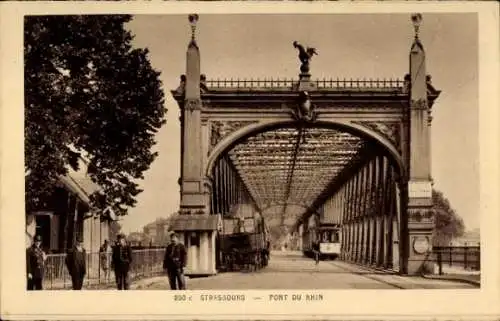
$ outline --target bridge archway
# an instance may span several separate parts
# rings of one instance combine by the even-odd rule
[[[304,131],[325,130],[344,132],[363,141],[367,146],[354,151],[358,157],[338,175],[306,210],[297,224],[307,227],[307,216],[323,215],[322,219],[326,218],[328,213],[336,213],[336,219],[350,240],[342,245],[354,254],[345,253],[344,258],[367,264],[379,264],[380,260],[373,258],[385,255],[377,252],[375,248],[394,246],[381,239],[386,224],[397,232],[399,245],[395,247],[400,253],[398,271],[404,274],[415,274],[429,267],[427,259],[431,252],[433,225],[431,169],[430,164],[430,146],[431,108],[440,92],[431,85],[425,67],[425,51],[417,35],[411,44],[409,73],[401,80],[378,79],[374,80],[312,80],[307,59],[302,55],[298,80],[209,80],[201,74],[199,49],[193,32],[193,36],[187,50],[187,68],[178,88],[171,92],[180,106],[182,139],[181,148],[181,202],[180,211],[183,221],[201,222],[198,230],[206,230],[205,222],[211,222],[210,214],[229,213],[236,204],[247,204],[249,212],[259,212],[259,207],[243,179],[234,174],[237,170],[227,153],[253,137],[282,128],[295,128],[299,139]],[[215,255],[209,245],[209,240],[192,250],[203,252],[202,257]],[[189,223],[189,228],[179,228],[189,234],[198,223]],[[214,199],[216,193],[223,193],[221,203]],[[390,212],[389,219],[379,221],[373,217],[380,218]],[[290,164],[295,164],[296,151]],[[292,184],[287,184],[288,193]]]
[[[215,162],[220,156],[230,150],[236,145],[248,138],[263,132],[279,128],[297,126],[297,122],[289,119],[281,120],[264,121],[249,125],[239,129],[225,137],[213,148],[208,158],[205,173],[207,177],[211,176]],[[386,150],[397,166],[399,173],[403,175],[405,167],[401,153],[395,145],[388,138],[383,135],[354,122],[355,120],[340,121],[338,120],[320,120],[312,124],[308,127],[340,130],[352,134],[360,138],[373,141]]]

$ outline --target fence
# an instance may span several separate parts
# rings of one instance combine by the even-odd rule
[[[404,81],[399,79],[317,79],[310,81],[319,89],[337,89],[341,90],[370,89],[377,90],[375,89],[394,90],[399,91],[403,90],[404,85]],[[238,89],[262,88],[267,89],[292,89],[298,82],[298,80],[292,79],[214,79],[210,80],[206,80],[205,83],[208,88],[217,88],[221,89],[225,88]]]
[[[132,262],[129,273],[131,280],[140,278],[153,276],[162,273],[163,269],[164,248],[158,248],[154,249],[132,250]],[[114,272],[109,269],[109,264],[105,264],[111,262],[111,254],[91,253],[87,253],[86,264],[86,275],[84,281],[84,286],[89,287],[101,285],[110,285],[114,284],[115,280]],[[71,280],[65,262],[66,254],[49,254],[45,264],[45,272],[43,284],[43,288],[48,290],[63,289],[71,289]]]
[[[435,257],[439,270],[439,274],[443,274],[443,266],[463,268],[465,270],[480,271],[480,246],[443,246],[439,247],[434,247],[433,250]]]

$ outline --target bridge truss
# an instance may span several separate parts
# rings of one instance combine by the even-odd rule
[[[199,50],[193,35],[187,54],[187,71],[177,89],[171,91],[181,110],[182,147],[181,190],[181,214],[193,221],[212,214],[230,215],[239,210],[280,219],[282,224],[289,217],[297,229],[311,229],[314,221],[334,222],[343,226],[342,258],[366,264],[375,264],[390,268],[397,266],[400,272],[414,274],[423,268],[429,252],[433,225],[430,166],[430,144],[431,108],[440,92],[433,87],[425,70],[425,54],[420,40],[416,37],[410,50],[410,71],[403,80],[385,79],[334,79],[312,80],[303,63],[298,80],[267,79],[263,80],[232,79],[228,80],[208,80],[200,71]],[[201,225],[192,224],[186,231],[202,231],[207,229]],[[203,252],[210,253],[210,246],[204,243]],[[188,240],[188,244],[198,244],[198,240]]]

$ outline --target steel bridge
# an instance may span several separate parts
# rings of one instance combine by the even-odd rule
[[[181,133],[181,200],[180,211],[183,223],[175,229],[184,234],[189,253],[187,274],[215,274],[216,238],[220,215],[225,216],[236,210],[251,215],[258,213],[265,218],[280,218],[282,223],[292,224],[296,231],[303,232],[318,222],[339,224],[342,230],[341,259],[398,271],[403,274],[417,274],[424,268],[431,253],[433,222],[430,153],[431,109],[440,92],[433,87],[425,68],[425,52],[416,30],[409,54],[409,73],[400,79],[312,79],[308,66],[302,68],[297,79],[208,79],[201,73],[199,48],[194,37],[197,16],[191,15],[193,37],[188,45],[186,74],[181,76],[180,86],[171,92],[180,107]]]

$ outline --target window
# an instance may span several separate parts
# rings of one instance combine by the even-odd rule
[[[36,215],[35,220],[36,218],[36,235],[40,235],[42,238],[42,246],[45,248],[50,248],[51,242],[50,244],[51,232],[51,226],[50,222],[51,218],[50,215]]]
[[[340,242],[339,241],[339,232],[337,231],[331,231],[331,242],[336,243]]]
[[[194,232],[192,234],[191,232],[190,239],[190,246],[198,246],[200,245],[200,241],[199,234]]]

